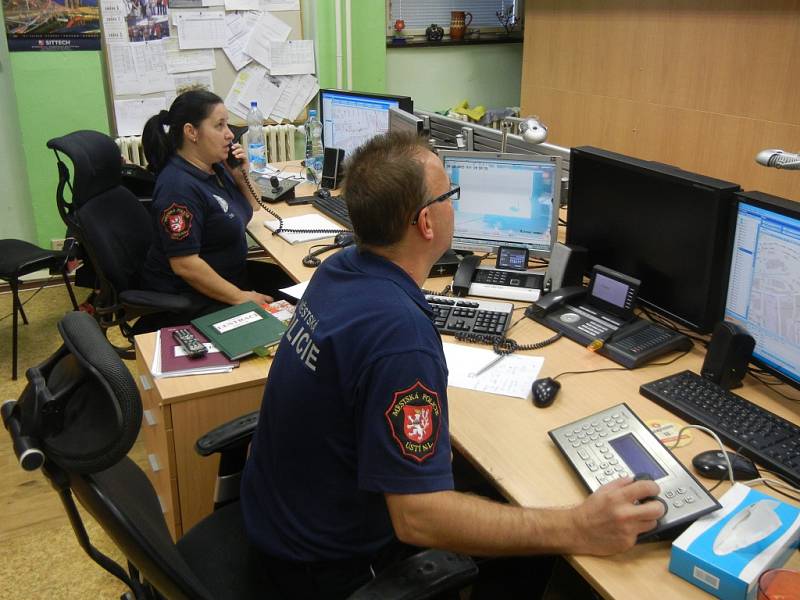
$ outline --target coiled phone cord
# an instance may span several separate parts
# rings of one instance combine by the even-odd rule
[[[277,219],[278,223],[278,227],[272,231],[272,235],[276,235],[282,232],[304,234],[328,234],[335,235],[341,233],[347,233],[351,230],[343,229],[301,229],[285,228],[283,218],[275,211],[266,204],[261,198],[260,193],[257,193],[243,165],[240,169],[244,177],[245,183],[258,204],[263,209],[269,214]]]

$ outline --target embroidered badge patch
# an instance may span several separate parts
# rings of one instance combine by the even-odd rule
[[[160,221],[165,230],[173,240],[182,240],[188,236],[192,225],[192,214],[185,205],[181,205],[173,203],[161,213]]]
[[[394,393],[392,401],[385,414],[390,431],[404,456],[421,463],[434,454],[439,435],[441,420],[441,406],[438,394],[427,388],[418,380],[412,387]]]

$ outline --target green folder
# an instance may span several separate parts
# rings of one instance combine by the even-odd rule
[[[239,305],[232,306],[192,320],[191,324],[207,337],[211,342],[231,360],[235,360],[253,353],[264,356],[271,347],[276,345],[286,330],[286,325],[256,303],[249,301]]]

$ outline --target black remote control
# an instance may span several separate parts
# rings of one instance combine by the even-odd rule
[[[207,353],[207,349],[195,336],[189,329],[179,329],[172,332],[173,337],[181,346],[185,350],[186,354],[189,358],[199,358]]]

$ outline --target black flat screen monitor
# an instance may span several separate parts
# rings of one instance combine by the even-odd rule
[[[740,188],[737,184],[706,177],[660,163],[641,160],[591,147],[578,147],[571,150],[566,242],[588,249],[587,267],[599,264],[640,279],[639,302],[693,330],[704,333],[710,332],[723,316],[729,261],[729,248],[733,227],[734,193]]]
[[[744,327],[757,341],[752,355],[755,363],[800,389],[800,204],[758,192],[739,193],[725,313],[725,319],[735,322]]]
[[[549,257],[558,232],[558,212],[561,183],[561,159],[557,157],[480,152],[440,151],[439,155],[451,182],[460,187],[460,198],[453,202],[454,218],[453,249],[480,252],[496,252],[500,246],[526,248],[531,256],[543,258]]]
[[[409,113],[413,113],[413,102],[410,97],[402,96],[386,95],[330,89],[321,89],[319,93],[320,119],[323,125],[323,146],[343,149],[346,157],[359,146],[376,135],[387,132],[389,128],[389,107],[399,108]]]

